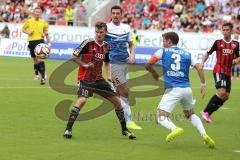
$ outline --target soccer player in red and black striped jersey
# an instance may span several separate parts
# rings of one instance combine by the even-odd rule
[[[216,94],[211,98],[207,106],[201,113],[201,114],[203,118],[206,122],[210,123],[212,122],[212,118],[211,117],[212,113],[218,110],[224,103],[224,102],[228,100],[231,89],[231,71],[232,65],[233,63],[237,63],[239,60],[239,42],[235,40],[231,39],[231,35],[233,27],[234,26],[230,23],[224,23],[222,26],[222,31],[224,38],[222,39],[216,40],[211,48],[203,57],[202,62],[202,67],[208,58],[210,56],[209,55],[216,51],[216,56],[217,60],[213,70],[213,73],[215,82],[215,86],[217,90]]]
[[[105,36],[107,32],[107,25],[103,22],[97,22],[95,25],[95,38],[91,38],[86,40],[81,43],[79,47],[75,50],[71,59],[79,65],[78,78],[78,98],[76,102],[71,111],[65,132],[64,137],[68,138],[72,138],[72,127],[78,115],[80,110],[84,105],[89,97],[92,97],[94,93],[98,94],[110,101],[114,105],[116,114],[120,122],[122,129],[122,134],[126,136],[130,139],[134,139],[137,137],[126,128],[126,122],[120,100],[116,93],[111,88],[110,84],[105,81],[102,75],[102,67],[104,62],[108,74],[110,73],[109,68],[109,45],[104,40]]]

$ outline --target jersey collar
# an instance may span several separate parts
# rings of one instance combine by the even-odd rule
[[[102,42],[102,44],[99,44],[95,38],[94,39],[95,43],[98,44],[99,47],[102,47],[105,43],[105,41]]]
[[[233,39],[229,39],[231,40],[227,42],[223,37],[223,41],[226,43],[231,43]]]

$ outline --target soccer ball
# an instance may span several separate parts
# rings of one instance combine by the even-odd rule
[[[50,49],[49,45],[48,45],[44,43],[41,43],[37,45],[34,50],[36,56],[43,59],[48,57],[48,53],[49,54],[51,49]]]

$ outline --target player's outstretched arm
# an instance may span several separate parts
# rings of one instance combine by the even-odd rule
[[[150,74],[151,72],[153,77],[157,82],[159,79],[159,75],[153,67],[153,66],[156,62],[155,63],[154,58],[153,56],[150,60],[149,59],[145,65],[146,70],[150,72]]]
[[[28,35],[34,34],[33,33],[33,29],[31,29],[31,27],[29,25],[28,21],[26,21],[23,26],[21,30],[22,30],[22,32]]]
[[[133,42],[129,42],[128,45],[129,43],[130,54],[128,62],[129,64],[133,64],[135,61],[135,48],[133,44]]]
[[[198,72],[199,77],[201,82],[201,90],[202,100],[204,98],[206,91],[206,83],[205,78],[204,71],[201,64],[198,63],[194,66],[195,68]]]
[[[81,67],[83,67],[87,69],[93,69],[94,67],[93,63],[90,63],[92,62],[85,64],[87,63],[85,63],[80,60],[79,59],[78,57],[73,55],[70,60],[74,61],[76,63]]]
[[[51,43],[48,32],[45,32],[44,35],[49,46],[50,47],[51,47]]]
[[[202,60],[200,66],[201,64],[202,69],[204,66],[204,64],[207,60],[209,56],[208,52],[206,52],[203,56]]]
[[[28,31],[27,29],[23,29],[22,32],[28,35],[29,35],[33,34],[33,30]]]
[[[108,81],[112,82],[112,80],[110,74],[110,66],[109,62],[104,62],[104,66],[106,71],[107,79]]]

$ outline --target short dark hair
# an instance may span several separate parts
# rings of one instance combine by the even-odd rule
[[[223,24],[222,27],[222,28],[226,26],[229,26],[232,31],[233,27],[233,24],[229,22],[227,22]]]
[[[95,23],[95,28],[98,29],[103,29],[107,30],[107,26],[105,22],[99,21]]]
[[[37,7],[33,9],[35,10],[39,9],[39,10],[43,11],[41,7]]]
[[[168,40],[169,38],[173,44],[177,45],[179,41],[179,37],[177,33],[175,32],[168,32],[166,33],[165,33],[161,36],[164,38]]]
[[[114,6],[112,6],[111,11],[111,13],[113,9],[119,9],[122,14],[122,8],[120,6],[116,5]]]

